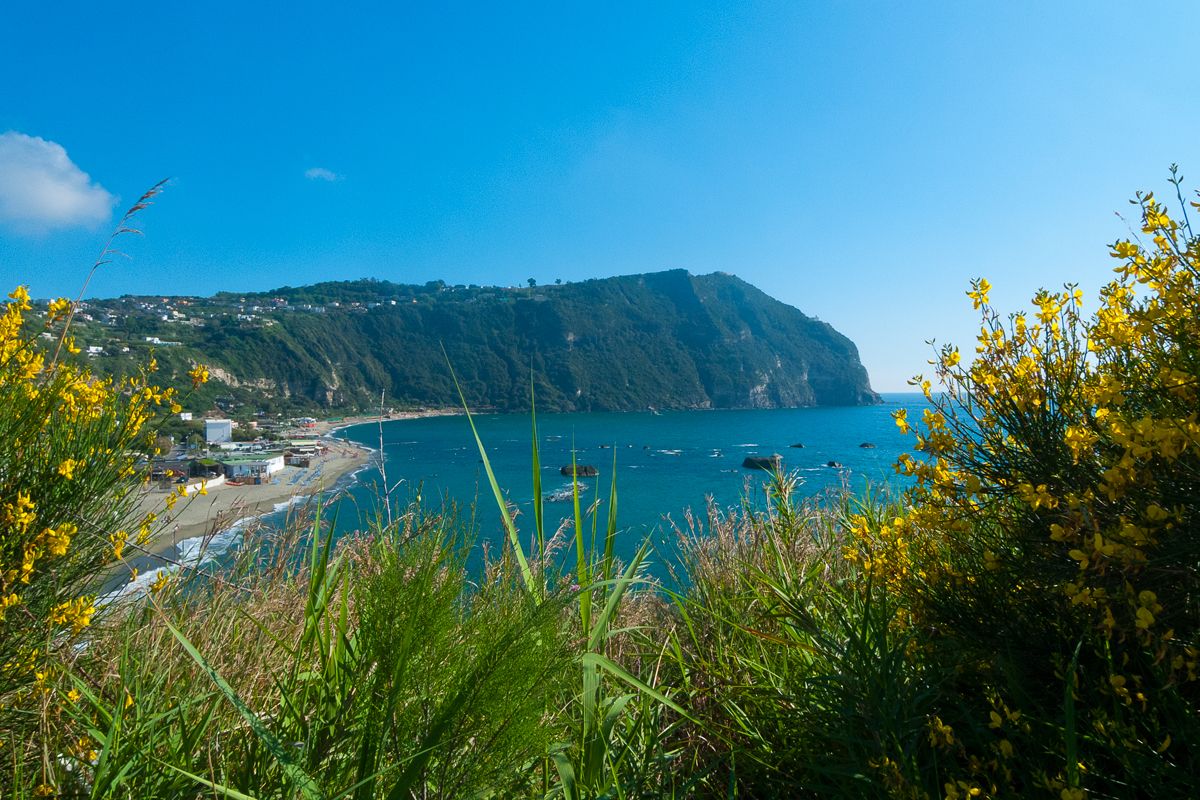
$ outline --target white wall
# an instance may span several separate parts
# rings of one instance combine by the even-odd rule
[[[205,434],[206,442],[211,443],[215,443],[228,442],[232,440],[232,421],[228,420],[205,420]]]

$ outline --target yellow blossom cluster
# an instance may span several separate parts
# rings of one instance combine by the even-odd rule
[[[29,699],[39,709],[57,645],[85,633],[98,609],[93,598],[83,593],[103,563],[122,558],[132,538],[122,524],[129,515],[143,443],[156,416],[180,410],[175,390],[155,387],[148,379],[149,370],[119,381],[95,376],[73,358],[69,326],[74,304],[65,298],[52,301],[39,312],[24,286],[16,288],[0,307],[0,437],[6,444],[0,451],[0,599],[0,685],[0,710],[21,708]],[[135,536],[141,543],[150,537],[154,516],[143,518]]]
[[[1021,614],[1022,603],[1041,610],[1029,629],[1070,631],[1074,639],[1042,642],[1058,681],[1073,680],[1077,711],[1115,753],[1169,751],[1178,704],[1200,714],[1197,660],[1200,644],[1200,574],[1195,557],[1200,507],[1200,238],[1151,194],[1137,196],[1142,235],[1112,245],[1116,277],[1101,289],[1096,312],[1084,317],[1082,291],[1074,285],[1033,296],[1034,311],[1002,317],[989,303],[990,282],[976,279],[967,294],[982,320],[972,360],[950,345],[941,348],[931,362],[940,394],[923,375],[914,379],[929,405],[895,413],[897,428],[912,437],[914,452],[898,458],[896,472],[912,481],[901,515],[881,520],[862,513],[849,519],[846,553],[874,582],[903,598],[905,627],[965,637],[967,612],[945,610],[954,603]],[[1024,748],[1008,733],[990,745],[991,769],[971,777],[1000,780]],[[1039,784],[1057,796],[1085,796],[1083,770],[1044,770]],[[945,747],[954,739],[950,727],[935,717],[927,734],[931,745]],[[989,727],[1006,732],[1013,721],[1002,708],[991,708]],[[945,788],[946,797],[969,797],[976,783],[951,781]],[[995,665],[980,654],[969,669],[988,676]]]
[[[61,603],[52,608],[50,614],[50,624],[57,626],[66,626],[71,628],[74,633],[78,633],[89,625],[96,610],[93,598],[81,597]]]

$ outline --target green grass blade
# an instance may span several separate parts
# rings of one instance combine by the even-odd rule
[[[601,644],[607,636],[609,623],[615,615],[617,607],[631,583],[647,552],[649,543],[643,545],[635,555],[620,578],[612,582],[607,581],[602,583],[609,584],[613,587],[601,614],[595,621],[589,634],[588,649],[594,651],[599,649]]]
[[[553,761],[559,777],[564,800],[576,800],[579,796],[574,767],[565,754],[561,752],[555,752],[552,756]]]
[[[590,581],[588,573],[588,553],[585,546],[583,530],[583,518],[580,501],[580,490],[574,437],[572,437],[572,452],[571,457],[572,479],[572,492],[575,532],[577,581],[582,590],[579,597],[581,619],[583,630],[588,631],[591,625],[591,591],[588,585]]]
[[[203,777],[166,762],[156,759],[164,766],[198,783],[208,787],[221,796],[235,800],[258,800],[254,797],[221,785]]]
[[[1078,665],[1083,641],[1081,637],[1075,649],[1068,671],[1065,677],[1064,704],[1064,712],[1066,764],[1067,785],[1071,788],[1077,788],[1079,784],[1079,775],[1078,748],[1076,724],[1075,693],[1075,687]]]
[[[535,582],[519,538],[518,532],[496,478],[459,382],[443,346],[443,353],[472,431],[496,502],[502,516],[502,520],[519,565],[526,588],[532,593],[536,593]]]
[[[601,669],[635,689],[674,711],[689,720],[693,719],[683,708],[660,692],[630,673],[603,654],[592,652],[581,655],[581,662],[586,666],[591,666]]]
[[[603,573],[601,577],[606,580],[612,577],[612,570],[613,556],[617,524],[618,497],[617,490],[617,463],[616,446],[614,445],[611,486],[610,493],[603,561]]]
[[[288,779],[294,784],[306,800],[319,800],[323,795],[313,779],[291,760],[286,749],[283,745],[210,664],[205,659],[183,633],[176,628],[164,616],[163,623],[190,656],[205,672],[245,720],[255,734],[280,765]]]
[[[532,470],[533,504],[535,527],[537,542],[537,558],[544,558],[545,548],[544,517],[544,508],[542,490],[540,454],[540,446],[537,423],[535,389],[533,373],[531,367],[530,382],[532,440]]]

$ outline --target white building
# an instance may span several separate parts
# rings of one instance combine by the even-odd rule
[[[232,432],[233,424],[231,420],[225,419],[209,419],[205,421],[205,438],[207,443],[213,444],[232,441]]]
[[[283,469],[285,465],[285,459],[283,453],[266,453],[259,456],[235,456],[221,460],[227,478],[235,480],[254,479],[264,479],[274,473]]]
[[[183,411],[179,414],[181,421],[191,421],[193,418],[193,412]]]

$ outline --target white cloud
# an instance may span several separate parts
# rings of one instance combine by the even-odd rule
[[[307,179],[314,180],[319,180],[329,182],[334,182],[342,180],[343,176],[324,167],[313,167],[306,170],[304,174]]]
[[[75,165],[60,144],[14,131],[0,134],[0,224],[6,223],[18,232],[39,233],[55,229],[80,226],[94,228],[109,220],[116,198]]]

